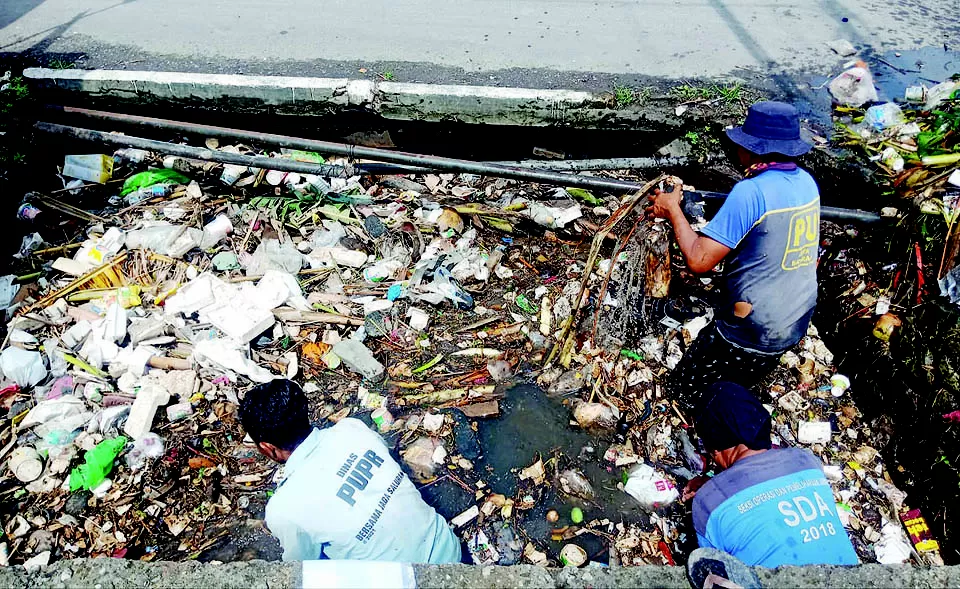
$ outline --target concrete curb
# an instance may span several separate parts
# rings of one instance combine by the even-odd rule
[[[36,92],[47,100],[69,104],[83,103],[104,107],[122,106],[213,107],[236,112],[265,112],[295,115],[327,115],[353,111],[365,112],[395,120],[438,121],[535,126],[564,126],[580,128],[653,130],[681,126],[670,105],[654,103],[617,110],[612,94],[582,91],[404,83],[355,79],[185,73],[175,72],[28,68],[23,74]]]
[[[240,587],[303,587],[305,578],[301,573],[302,563],[253,561],[228,563],[168,562],[149,563],[109,558],[62,560],[36,571],[28,572],[22,566],[0,567],[0,586],[14,589],[79,587],[105,589],[117,587],[201,587],[213,589]],[[684,568],[657,566],[619,568],[547,569],[526,565],[508,567],[451,565],[413,565],[417,588],[443,588],[488,589],[514,587],[539,588],[645,588],[688,589]],[[816,566],[758,570],[763,586],[780,588],[821,587],[845,588],[876,587],[960,587],[960,567],[919,568],[908,566],[863,565],[855,567]],[[318,579],[329,584],[338,580],[356,583],[365,577],[361,570],[358,577],[333,574]],[[371,563],[352,563],[356,566],[367,567]]]

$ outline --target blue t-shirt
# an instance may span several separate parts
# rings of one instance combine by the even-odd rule
[[[771,450],[739,460],[728,469],[715,476],[698,491],[693,504],[693,519],[700,546],[720,549],[738,558],[747,565],[773,568],[788,565],[855,565],[859,563],[857,555],[838,516],[836,504],[819,460],[806,449],[788,448]]]
[[[817,294],[816,269],[819,241],[819,191],[813,178],[803,169],[791,171],[767,171],[736,185],[717,214],[703,230],[702,234],[734,250],[725,262],[721,290],[722,301],[717,310],[717,328],[725,339],[744,348],[766,353],[779,353],[797,343],[805,333],[816,304]],[[747,302],[753,307],[748,317],[740,318],[732,312],[736,302]]]

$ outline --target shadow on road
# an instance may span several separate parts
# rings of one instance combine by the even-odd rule
[[[94,11],[84,10],[65,22],[18,38],[0,46],[0,59],[4,62],[14,61],[21,62],[24,66],[35,65],[45,66],[53,64],[57,67],[73,64],[85,54],[79,52],[63,53],[48,53],[49,47],[75,24],[84,19],[124,5],[134,3],[139,0],[121,0],[113,4]],[[44,2],[46,0],[11,0],[0,0],[0,29],[5,28]],[[20,51],[3,51],[34,39],[38,39],[33,45]]]
[[[0,31],[18,20],[24,15],[43,3],[46,0],[4,0],[4,2],[0,2]]]

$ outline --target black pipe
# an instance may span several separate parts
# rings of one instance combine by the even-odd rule
[[[458,159],[425,155],[288,136],[148,117],[122,114],[71,107],[62,107],[63,112],[114,123],[127,124],[136,124],[163,130],[233,139],[258,144],[341,155],[353,159],[371,159],[384,162],[440,169],[453,172],[470,173],[571,187],[600,189],[616,192],[635,192],[643,187],[642,183],[540,170],[476,162]]]
[[[41,131],[57,135],[62,135],[82,140],[95,141],[119,146],[130,147],[207,161],[306,174],[311,174],[327,177],[349,177],[355,174],[351,166],[344,166],[303,162],[287,159],[245,155],[182,145],[119,134],[36,121],[35,128]]]
[[[821,206],[820,211],[820,218],[826,220],[844,222],[857,222],[870,224],[879,222],[883,220],[882,216],[876,213],[855,209],[849,209],[833,207]],[[684,191],[685,198],[701,199],[714,202],[726,199],[728,195],[724,193],[704,191]]]
[[[612,170],[641,170],[661,168],[673,168],[691,165],[692,161],[688,157],[666,157],[608,158],[575,160],[528,160],[483,162],[495,165],[532,169],[572,172]],[[435,168],[426,168],[403,165],[372,162],[355,163],[355,169],[371,174],[423,174],[443,172]]]
[[[406,161],[447,170],[534,181],[573,187],[634,191],[643,189],[639,183],[546,171],[525,169],[470,161],[408,153],[297,138],[131,115],[122,115],[64,106],[65,111],[114,122],[139,123],[156,128],[219,136],[304,150],[339,153],[353,157],[375,157],[385,160]],[[259,156],[248,156],[203,148],[198,148],[118,134],[42,122],[36,122],[35,127],[40,131],[110,144],[133,147],[202,160],[331,177],[345,177],[356,173],[352,166],[336,166],[325,164],[314,164],[284,159]],[[821,207],[821,218],[829,220],[874,223],[883,218],[879,215],[865,211],[826,207]],[[723,193],[700,191],[685,191],[685,199],[724,200],[728,196]]]

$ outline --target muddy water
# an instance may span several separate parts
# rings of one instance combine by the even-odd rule
[[[621,476],[620,469],[607,469],[602,462],[602,455],[613,440],[594,437],[570,424],[571,412],[560,400],[548,397],[539,387],[529,384],[520,384],[508,390],[501,404],[501,415],[496,419],[477,420],[476,442],[481,450],[474,467],[492,491],[516,498],[519,480],[516,472],[532,464],[539,456],[546,463],[555,455],[562,468],[578,468],[590,482],[596,494],[595,500],[588,502],[560,495],[548,484],[554,481],[555,470],[547,466],[548,480],[535,507],[527,511],[515,510],[519,535],[535,541],[555,558],[564,543],[550,541],[551,528],[571,525],[570,512],[573,507],[581,507],[585,522],[605,518],[613,522],[647,520],[646,516],[633,499],[615,487]],[[473,504],[473,497],[455,484],[443,481],[423,489],[424,497],[446,517],[451,517]],[[596,560],[603,562],[607,560],[604,543],[591,534],[583,534],[575,540]],[[545,516],[549,509],[557,509],[561,520],[555,524],[547,523]],[[461,452],[466,444],[460,439]],[[458,430],[458,439],[464,435]]]

